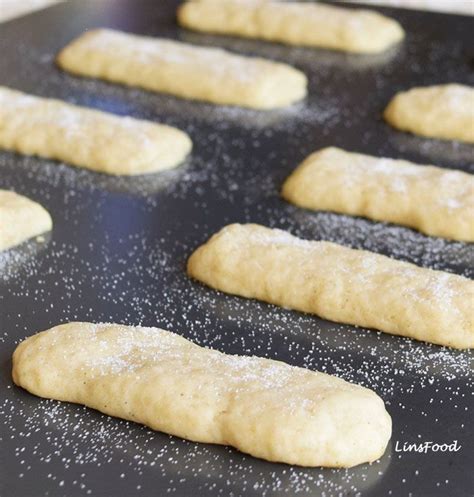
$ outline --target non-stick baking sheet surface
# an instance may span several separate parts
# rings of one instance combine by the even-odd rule
[[[135,178],[110,177],[46,160],[0,151],[0,188],[13,189],[42,203],[53,214],[54,230],[43,242],[32,241],[0,255],[0,493],[1,497],[174,495],[245,496],[307,495],[460,497],[473,495],[474,437],[472,428],[473,386],[471,354],[335,323],[261,303],[218,293],[186,278],[185,263],[191,251],[228,222],[255,222],[284,229],[307,239],[324,239],[473,277],[473,249],[467,244],[426,237],[410,229],[335,214],[308,212],[285,203],[278,195],[283,180],[308,153],[332,145],[368,154],[400,158],[473,172],[473,146],[420,138],[393,130],[380,119],[384,107],[394,92],[415,86],[452,82],[473,84],[472,18],[404,10],[378,9],[399,20],[408,34],[402,45],[380,56],[363,56],[192,33],[178,28],[175,21],[176,1],[113,0],[70,2],[0,25],[0,83],[23,91],[177,126],[190,134],[196,147],[184,165],[170,172]],[[200,344],[230,353],[259,355],[326,372],[374,389],[384,400],[393,419],[393,437],[385,455],[377,463],[339,470],[301,468],[261,461],[228,448],[185,441],[75,405],[40,399],[14,386],[10,376],[12,352],[19,339],[70,320],[101,321],[158,326],[180,333]],[[264,112],[209,105],[68,75],[53,65],[58,50],[84,30],[100,26],[225,48],[241,53],[255,54],[292,64],[309,74],[310,96],[303,102],[288,109]],[[458,440],[458,452],[434,453],[396,452],[403,443],[451,443]]]

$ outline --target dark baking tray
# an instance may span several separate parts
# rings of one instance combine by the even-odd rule
[[[405,158],[474,172],[472,146],[419,138],[392,130],[381,120],[381,111],[394,92],[413,86],[449,82],[473,83],[472,18],[402,10],[378,9],[400,20],[409,35],[403,45],[381,56],[360,56],[223,37],[206,36],[178,29],[175,23],[175,1],[73,1],[0,25],[0,84],[93,107],[175,125],[187,131],[195,142],[194,153],[185,165],[173,171],[141,178],[113,178],[48,161],[0,151],[0,186],[25,194],[44,204],[54,217],[54,232],[41,243],[34,241],[0,255],[0,497],[78,496],[305,495],[459,497],[473,495],[474,450],[471,354],[336,324],[253,301],[223,295],[187,279],[184,262],[194,248],[226,223],[251,221],[286,229],[305,238],[326,239],[473,277],[473,246],[426,237],[412,230],[329,213],[313,213],[290,206],[279,198],[278,190],[285,177],[311,151],[330,144],[371,154]],[[259,355],[334,374],[374,389],[383,397],[393,418],[393,439],[381,461],[347,470],[307,469],[260,461],[229,448],[188,442],[78,406],[39,399],[12,385],[10,377],[11,355],[19,339],[68,320],[108,321],[161,326],[224,352]],[[55,68],[52,58],[64,44],[87,28],[108,26],[149,35],[158,35],[265,56],[293,64],[309,74],[311,96],[306,101],[286,110],[263,112],[213,106],[70,76]],[[396,443],[431,441],[441,443],[456,441],[462,447],[457,453],[396,453]]]

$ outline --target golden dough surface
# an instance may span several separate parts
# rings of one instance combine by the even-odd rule
[[[302,72],[288,65],[261,58],[238,55],[222,49],[205,47],[164,39],[140,36],[107,29],[98,29],[86,33],[74,40],[60,52],[57,58],[58,65],[63,69],[78,75],[92,77],[173,95],[184,98],[206,101],[217,104],[232,105],[261,109],[269,109],[287,106],[304,98],[307,92],[307,78]]]
[[[16,349],[13,356],[13,379],[16,384],[41,397],[83,404],[110,415],[144,424],[154,429],[195,441],[229,445],[254,456],[274,461],[305,466],[348,467],[375,460],[383,454],[391,435],[391,419],[381,399],[372,391],[329,375],[291,366],[285,363],[257,357],[229,355],[199,346],[173,333],[156,328],[135,327],[113,324],[67,323],[27,338]]]
[[[129,117],[123,117],[108,113],[66,103],[60,100],[41,98],[0,86],[0,148],[24,154],[59,160],[76,166],[114,175],[134,175],[150,173],[174,167],[181,163],[191,150],[192,142],[184,132],[171,127]]]
[[[52,220],[50,215],[47,210],[38,203],[24,196],[8,190],[0,190],[0,251],[5,250],[20,244],[28,239],[32,238],[52,230]]]
[[[376,157],[348,152],[331,146],[316,152],[303,161],[284,183],[281,195],[288,201],[303,208],[331,211],[409,226],[429,235],[464,241],[474,242],[474,175],[455,170],[425,165],[418,165],[407,161]]]
[[[287,2],[227,0],[186,1],[178,10],[178,21],[184,27],[198,31],[261,39],[295,45],[320,47],[358,53],[375,53],[382,52],[403,39],[405,33],[397,21],[371,10],[343,8],[331,5],[296,2]]]
[[[379,330],[392,334],[461,349],[474,348],[474,318],[473,314],[474,284],[472,280],[450,273],[423,268],[368,251],[351,249],[331,242],[302,240],[283,231],[252,224],[233,224],[225,227],[192,254],[188,261],[188,275],[212,287],[227,293],[255,299],[316,315],[326,319]]]
[[[427,87],[418,87],[396,94],[385,109],[384,116],[385,120],[394,127],[400,130],[427,137],[449,140],[456,140],[470,143],[474,143],[474,88],[465,85],[455,84],[447,84]]]

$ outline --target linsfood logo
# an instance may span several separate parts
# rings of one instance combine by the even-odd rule
[[[403,444],[396,440],[395,448],[395,452],[410,452],[423,453],[425,454],[429,452],[455,452],[459,451],[463,446],[459,445],[457,440],[452,441],[454,442],[441,444],[431,441],[427,441],[419,443],[412,443],[404,442]]]

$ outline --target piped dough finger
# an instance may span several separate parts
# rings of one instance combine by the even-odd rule
[[[292,2],[225,0],[187,1],[178,10],[178,22],[186,28],[205,32],[261,39],[295,45],[319,47],[358,53],[373,53],[382,52],[403,39],[405,33],[398,22],[374,11],[358,9],[350,9],[333,6],[310,3]]]
[[[65,70],[78,75],[97,78],[154,91],[168,93],[179,97],[207,101],[217,104],[232,105],[262,109],[269,109],[287,106],[306,97],[307,78],[303,73],[288,65],[256,57],[240,56],[218,48],[201,47],[170,40],[140,36],[107,29],[90,31],[73,41],[61,51],[57,58],[58,65]]]
[[[173,333],[156,328],[135,327],[113,324],[68,323],[30,337],[19,345],[13,354],[13,379],[16,384],[38,396],[86,405],[107,414],[147,425],[151,428],[194,441],[230,445],[251,455],[273,461],[306,466],[348,467],[378,459],[384,452],[391,435],[391,419],[381,399],[372,391],[329,375],[258,357],[229,355],[199,346]]]
[[[474,88],[458,84],[448,84],[426,87],[420,87],[399,93],[391,100],[384,113],[385,120],[395,128],[422,136],[450,140],[456,140],[470,143],[474,143]]]
[[[52,220],[50,215],[47,210],[38,203],[26,197],[12,191],[4,190],[0,190],[0,251],[5,250],[20,244],[29,239],[45,233],[52,229]]]
[[[375,157],[354,153],[331,147],[323,149],[310,155],[286,180],[282,189],[282,196],[295,205],[314,210],[325,210],[399,224],[414,228],[428,235],[473,242],[474,238],[474,175],[458,171],[431,166],[414,164],[406,161]]]
[[[284,307],[314,314],[326,319],[379,330],[392,334],[461,349],[474,347],[474,325],[473,320],[474,282],[464,277],[440,271],[435,271],[366,251],[351,249],[337,244],[321,241],[308,241],[297,238],[283,231],[252,224],[243,225],[233,224],[224,228],[194,252],[188,261],[187,269],[189,275],[213,288],[232,294],[261,300]]]
[[[4,87],[0,87],[0,148],[25,154],[60,160],[70,164],[100,172],[116,175],[134,175],[150,173],[174,167],[181,163],[191,150],[192,142],[184,132],[171,127],[129,117],[121,117],[108,113],[68,104],[59,100],[40,98]]]

